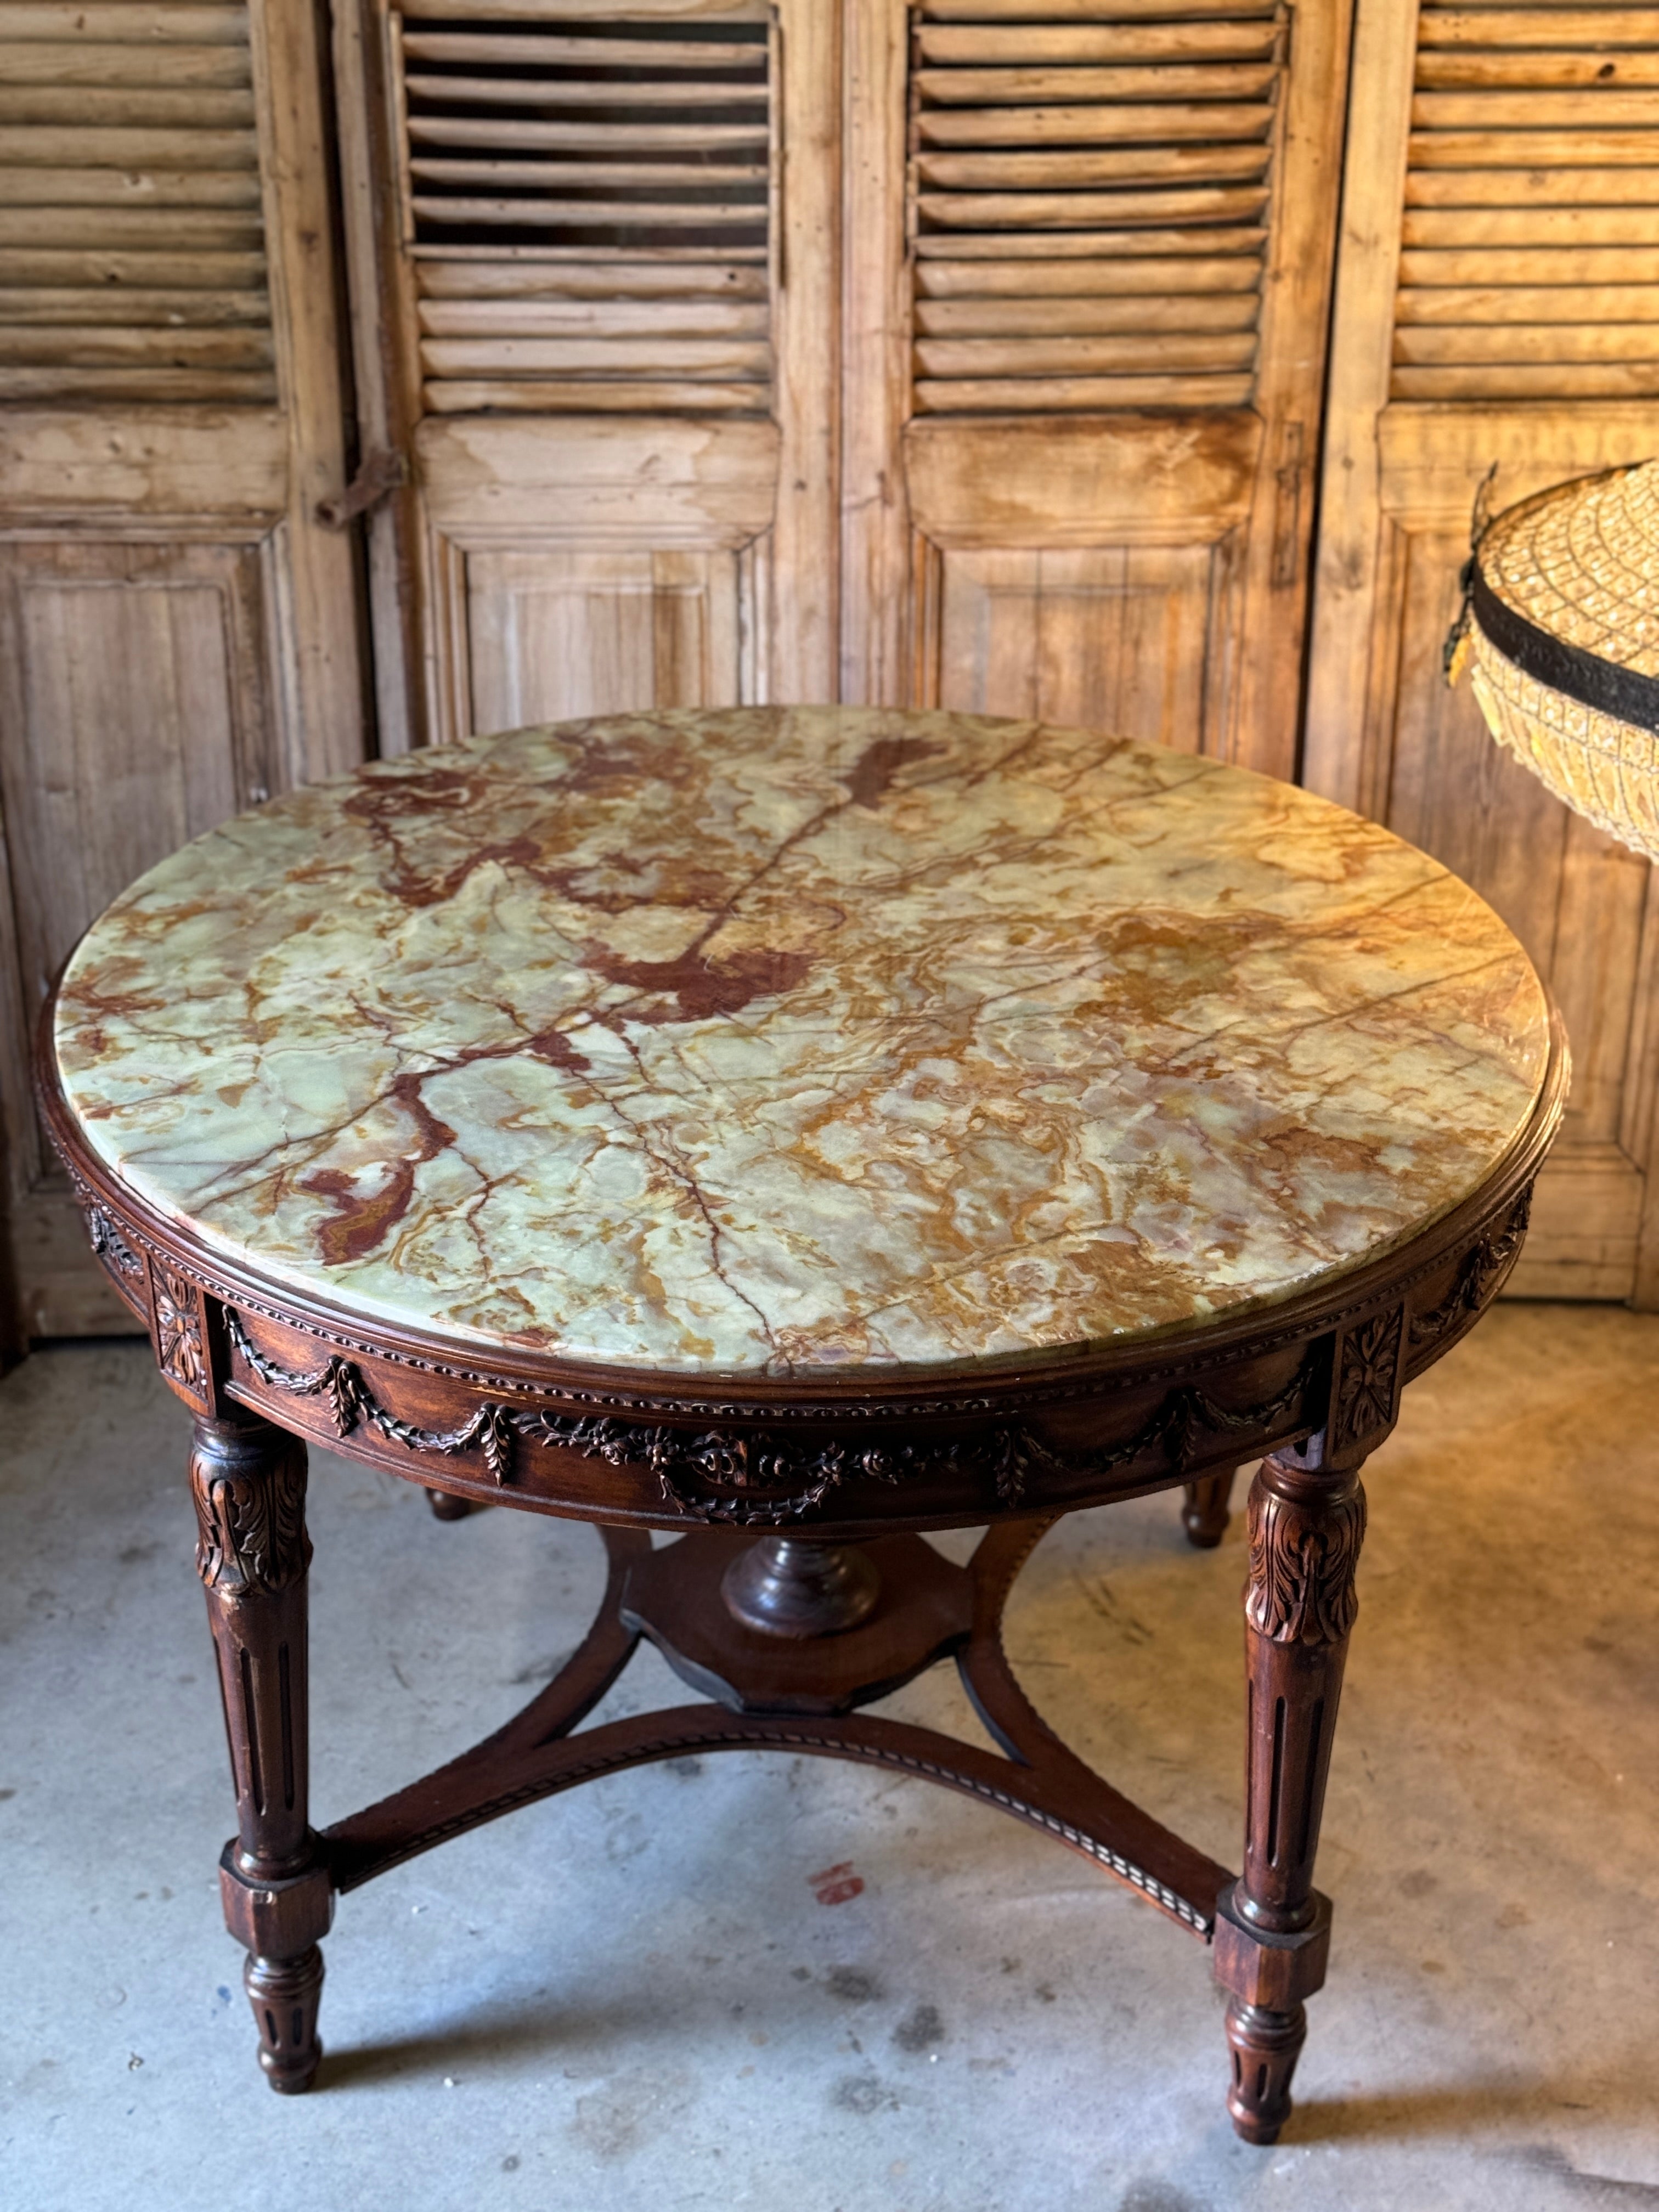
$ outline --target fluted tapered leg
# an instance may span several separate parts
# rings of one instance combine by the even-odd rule
[[[324,1968],[318,1941],[329,1926],[333,1895],[307,1823],[307,1571],[311,1551],[303,1518],[307,1459],[303,1444],[266,1422],[198,1420],[190,1470],[200,1534],[197,1555],[216,1650],[237,1803],[238,1831],[221,1858],[221,1878],[227,1925],[249,1952],[245,1980],[260,2038],[260,2060],[273,2088],[291,2094],[309,2087],[321,2054],[316,2021]]]
[[[1253,2143],[1273,2142],[1291,2111],[1290,2083],[1306,2031],[1304,1999],[1322,1984],[1328,1947],[1329,1907],[1313,1887],[1314,1864],[1347,1643],[1357,1607],[1354,1577],[1364,1528],[1365,1504],[1358,1470],[1310,1467],[1288,1451],[1263,1462],[1252,1486],[1249,1501],[1249,1565],[1245,1598],[1248,1705],[1248,1774],[1244,1874],[1222,1897],[1215,1942],[1217,1978],[1231,1994],[1226,2021],[1233,2069],[1227,2104],[1237,2132]]]

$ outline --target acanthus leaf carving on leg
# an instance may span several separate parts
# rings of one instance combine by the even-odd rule
[[[1342,1642],[1350,1633],[1358,1608],[1355,1574],[1366,1525],[1365,1492],[1356,1480],[1350,1492],[1313,1510],[1257,1477],[1250,1490],[1248,1510],[1249,1560],[1246,1610],[1251,1626],[1276,1643],[1333,1644]]]
[[[285,1439],[286,1448],[242,1455],[227,1449],[210,1457],[198,1452],[191,1459],[192,1493],[198,1520],[197,1568],[210,1594],[233,1601],[251,1594],[276,1595],[303,1578],[313,1554],[303,1520],[307,1472],[304,1448],[297,1440]]]

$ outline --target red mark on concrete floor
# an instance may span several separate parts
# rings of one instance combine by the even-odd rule
[[[851,1862],[838,1863],[807,1878],[820,1905],[835,1905],[849,1900],[862,1893],[865,1885],[863,1879],[854,1873]]]

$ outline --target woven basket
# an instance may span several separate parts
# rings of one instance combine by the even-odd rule
[[[1638,852],[1659,859],[1659,463],[1647,463],[1558,487],[1506,509],[1480,532],[1470,565],[1466,650],[1459,653],[1454,677],[1467,659],[1474,691],[1495,738],[1572,809]]]

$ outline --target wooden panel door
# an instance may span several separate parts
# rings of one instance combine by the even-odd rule
[[[1288,775],[1294,774],[1312,505],[1348,55],[1349,0],[923,0],[907,15],[901,0],[848,0],[842,696],[1092,722]]]
[[[380,744],[387,750],[527,721],[634,708],[833,696],[836,618],[834,498],[840,14],[832,0],[642,0],[602,7],[580,0],[343,0],[337,56],[361,421],[392,489],[370,523]]]
[[[1499,507],[1552,483],[1654,453],[1659,441],[1659,82],[1650,9],[1507,3],[1502,9],[1360,0],[1336,301],[1308,709],[1306,781],[1431,849],[1482,891],[1522,938],[1561,1005],[1573,1043],[1576,1077],[1564,1137],[1539,1187],[1532,1235],[1511,1288],[1529,1295],[1659,1300],[1659,1192],[1653,1106],[1659,1071],[1659,907],[1652,868],[1573,816],[1492,744],[1467,687],[1449,692],[1440,666],[1478,488],[1492,471],[1490,496]]]
[[[241,805],[362,757],[365,735],[353,549],[317,512],[342,492],[347,458],[322,84],[326,41],[308,7],[224,0],[7,0],[0,21],[0,1134],[4,1147],[3,1354],[35,1336],[131,1327],[89,1255],[68,1186],[54,1170],[28,1098],[28,1036],[50,981],[86,923],[141,870]]]

